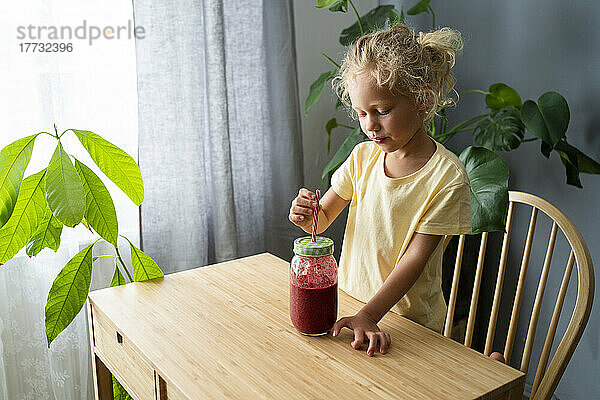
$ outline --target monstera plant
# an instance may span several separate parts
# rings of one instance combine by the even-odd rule
[[[103,182],[90,168],[67,152],[61,140],[66,133],[74,133],[100,170],[126,194],[136,205],[140,205],[144,197],[142,178],[137,164],[127,153],[95,133],[86,130],[68,129],[59,134],[54,125],[54,132],[41,132],[20,139],[4,147],[0,153],[0,265],[5,264],[24,248],[29,257],[37,256],[44,247],[58,251],[62,230],[82,224],[100,237],[71,258],[57,275],[48,294],[45,310],[45,328],[48,345],[72,322],[84,305],[89,291],[93,265],[97,258],[92,256],[93,245],[102,239],[114,246],[116,262],[111,287],[127,283],[124,273],[130,281],[141,281],[163,276],[162,271],[152,259],[119,233],[116,211],[110,194]],[[44,133],[53,137],[57,143],[47,167],[27,177],[23,176],[31,158],[36,138]],[[130,247],[133,276],[126,267],[117,245],[119,236],[124,238]]]
[[[539,140],[542,155],[549,159],[552,152],[557,152],[566,169],[567,184],[582,188],[579,173],[600,174],[600,164],[567,142],[566,133],[570,117],[568,103],[559,93],[552,91],[542,94],[537,101],[528,100],[523,103],[517,91],[503,83],[494,83],[486,90],[469,90],[461,94],[476,93],[483,94],[488,113],[475,116],[448,129],[445,107],[439,108],[436,116],[428,127],[428,134],[443,144],[460,132],[471,132],[475,146],[468,146],[458,156],[465,165],[471,184],[472,222],[474,234],[486,231],[500,231],[504,229],[508,206],[508,190],[509,168],[499,153],[516,149],[523,143]],[[393,5],[380,5],[360,17],[352,0],[318,0],[316,8],[327,8],[332,12],[346,13],[351,8],[358,21],[342,31],[338,42],[347,47],[366,33],[405,22],[404,9],[398,12]],[[332,130],[339,127],[351,130],[322,172],[323,181],[341,165],[358,142],[368,140],[359,127],[340,123],[334,117],[324,124],[328,137],[328,152],[330,151]],[[310,91],[305,103],[305,114],[314,105],[320,96],[326,83],[336,75],[341,66],[323,52],[322,54],[335,68],[321,74],[310,87]],[[432,26],[436,28],[434,13],[429,0],[421,0],[407,11],[408,16],[426,13],[432,15]],[[338,100],[336,108],[343,108],[342,103]],[[527,138],[524,132],[529,132],[532,136]]]

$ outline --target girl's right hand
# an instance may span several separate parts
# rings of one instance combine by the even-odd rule
[[[312,228],[313,211],[316,205],[316,194],[305,188],[301,188],[299,191],[298,196],[292,201],[289,216],[290,221],[301,228],[306,232],[311,232]]]

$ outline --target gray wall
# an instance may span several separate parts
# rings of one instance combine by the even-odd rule
[[[571,119],[567,135],[568,141],[596,160],[600,160],[600,137],[596,132],[600,117],[597,113],[600,96],[600,46],[600,3],[589,0],[566,3],[553,0],[524,2],[512,0],[503,2],[432,2],[438,26],[450,26],[462,32],[465,40],[465,50],[456,63],[457,90],[487,89],[491,83],[503,82],[516,89],[524,100],[536,100],[544,92],[554,90],[562,94],[570,105]],[[599,237],[600,231],[598,200],[600,193],[600,176],[581,174],[583,190],[567,185],[563,166],[555,153],[547,160],[540,155],[538,143],[528,143],[504,156],[511,170],[510,189],[530,192],[544,198],[559,207],[578,227],[587,243],[595,265],[600,265]],[[314,2],[296,1],[294,5],[300,100],[303,105],[310,85],[319,74],[330,68],[320,54],[322,50],[339,61],[344,51],[337,41],[340,30],[354,22],[352,14],[334,14],[314,8]],[[558,399],[583,399],[600,398],[599,314],[598,307],[594,307],[586,330],[555,393]],[[320,172],[329,159],[326,148],[327,139],[323,124],[334,115],[344,120],[344,114],[335,111],[333,96],[327,91],[310,112],[302,118],[305,185],[310,188],[324,187],[320,180]],[[528,275],[522,314],[531,309],[545,249],[540,249],[548,239],[549,222],[540,217],[532,258]],[[551,314],[555,296],[568,255],[565,243],[558,243],[542,311]],[[467,94],[461,97],[459,106],[448,114],[451,124],[485,112],[482,95]],[[509,256],[509,265],[519,264],[526,227],[516,228]],[[573,276],[564,307],[566,314],[572,309],[575,301],[577,278]],[[343,233],[344,218],[340,218],[326,234],[340,243]],[[409,18],[408,22],[422,31],[431,28],[431,17]],[[449,147],[458,152],[471,143],[469,135],[452,140]],[[522,349],[526,325],[522,317],[515,345],[516,353]],[[377,1],[362,1],[358,6],[361,14],[377,5]],[[333,135],[332,148],[337,149],[346,132],[341,130]],[[544,337],[536,336],[534,358],[539,357]],[[495,350],[501,350],[505,332],[498,331]],[[569,317],[562,317],[559,324],[558,333],[564,331]],[[515,218],[529,220],[528,211],[519,211]],[[509,304],[503,304],[502,319],[510,312]],[[550,320],[546,317],[540,320],[540,326],[545,328]],[[492,290],[494,282],[491,277],[485,290]],[[514,280],[514,275],[508,274],[506,287]],[[529,373],[527,381],[532,384],[534,371]],[[402,1],[386,1],[399,7]],[[507,292],[505,303],[511,300],[511,294]],[[407,2],[406,10],[416,1]]]

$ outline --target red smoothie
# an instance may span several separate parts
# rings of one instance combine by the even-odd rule
[[[290,315],[292,323],[301,333],[314,335],[325,334],[332,328],[337,319],[337,307],[338,301],[337,282],[333,285],[322,288],[309,288],[298,286],[291,282],[290,285]]]

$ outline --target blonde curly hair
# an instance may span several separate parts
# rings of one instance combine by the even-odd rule
[[[351,110],[352,117],[357,118],[352,111],[348,88],[358,75],[369,73],[380,87],[387,87],[392,93],[407,96],[417,103],[425,105],[424,124],[434,117],[438,107],[455,104],[456,100],[448,96],[454,89],[455,79],[450,72],[455,63],[455,55],[462,50],[463,44],[460,32],[445,27],[432,32],[415,34],[407,25],[398,24],[388,29],[370,33],[360,37],[347,52],[337,76],[333,78],[332,87],[343,104]]]

